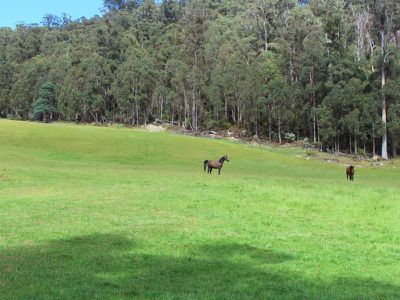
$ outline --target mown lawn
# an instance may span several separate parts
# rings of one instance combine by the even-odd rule
[[[106,128],[65,124],[43,124],[0,120],[0,299],[7,299],[180,299],[194,298],[199,299],[400,299],[400,168],[392,165],[381,168],[357,168],[354,182],[346,182],[343,165],[326,163],[300,158],[296,150],[272,150],[213,140],[121,128]],[[203,173],[203,159],[216,159],[227,153],[231,161],[224,166],[221,176]]]

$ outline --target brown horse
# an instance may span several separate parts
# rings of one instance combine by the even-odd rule
[[[346,168],[346,172],[347,180],[349,180],[353,181],[354,177],[354,172],[355,174],[354,168],[355,170],[354,166],[350,165],[352,166],[350,166]]]
[[[218,175],[220,175],[221,170],[223,166],[224,162],[225,161],[229,162],[227,155],[225,155],[217,161],[209,160],[205,160],[204,163],[204,173],[206,170],[206,165],[208,168],[207,173],[210,173],[211,175],[212,169],[218,169]]]

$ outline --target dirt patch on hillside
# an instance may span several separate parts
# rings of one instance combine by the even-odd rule
[[[143,128],[148,131],[151,132],[161,132],[166,131],[166,128],[165,127],[151,124],[149,124],[143,127]]]

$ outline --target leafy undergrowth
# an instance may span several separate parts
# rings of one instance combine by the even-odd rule
[[[345,181],[344,165],[304,159],[295,149],[271,149],[238,144],[222,140],[214,140],[120,128],[106,128],[65,124],[43,124],[0,120],[0,294],[2,299],[92,299],[159,298],[234,299],[258,298],[305,299],[398,299],[400,294],[400,203],[399,170],[388,166],[377,168],[367,166],[357,169],[354,183]],[[227,153],[231,161],[225,165],[220,176],[203,173],[204,159],[217,159]]]

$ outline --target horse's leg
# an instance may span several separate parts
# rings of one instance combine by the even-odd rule
[[[221,169],[220,167],[218,170],[218,175],[220,175]]]

